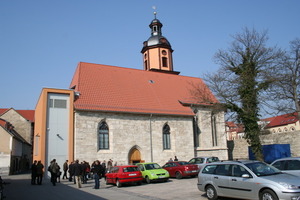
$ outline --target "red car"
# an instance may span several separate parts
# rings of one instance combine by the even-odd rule
[[[191,164],[185,161],[174,161],[172,162],[168,162],[161,168],[163,168],[169,172],[171,178],[172,177],[177,177],[175,178],[180,179],[183,177],[195,177],[198,175],[199,171],[199,169],[197,165],[195,164]]]
[[[129,184],[136,183],[139,185],[142,183],[143,179],[142,173],[141,172],[136,165],[125,165],[123,166],[115,166],[111,168],[110,172],[108,172],[105,174],[105,178],[106,184],[114,184],[118,187],[120,187],[124,184]]]

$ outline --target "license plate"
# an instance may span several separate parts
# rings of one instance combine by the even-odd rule
[[[194,172],[198,172],[195,170],[191,171]]]
[[[164,176],[160,176],[157,178],[166,178]]]
[[[129,174],[129,176],[136,176],[136,174]]]

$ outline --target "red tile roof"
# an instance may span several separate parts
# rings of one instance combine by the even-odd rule
[[[34,122],[34,116],[35,110],[15,110],[26,119],[32,122]]]
[[[192,110],[188,107],[182,104],[192,104],[210,105],[206,102],[200,102],[191,95],[191,91],[196,85],[203,89],[203,98],[208,99],[212,103],[218,102],[211,92],[200,78],[189,77],[171,74],[162,73],[112,66],[98,64],[86,63],[79,63],[69,88],[74,88],[75,91],[80,92],[80,96],[74,103],[75,109],[82,110],[93,110],[119,112],[144,113],[178,115],[194,115]]]
[[[34,122],[34,116],[35,110],[14,110],[17,112],[27,120],[32,121],[30,122]],[[0,108],[0,116],[6,112],[11,109],[14,109],[12,108],[8,108],[10,109],[6,108]]]
[[[298,116],[297,112],[293,113],[291,113],[278,116],[274,117],[271,121],[266,127],[267,128],[275,127],[280,126],[286,125],[289,124],[296,123],[298,120],[297,116]]]
[[[1,115],[7,111],[8,110],[10,109],[5,108],[1,109],[3,108],[0,108],[0,115]]]

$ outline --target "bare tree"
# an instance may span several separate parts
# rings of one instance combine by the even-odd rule
[[[235,112],[238,122],[243,124],[245,128],[245,137],[255,155],[258,160],[263,160],[263,158],[260,139],[259,140],[260,129],[258,125],[260,108],[260,102],[262,91],[266,90],[271,82],[268,75],[268,70],[273,67],[279,62],[277,61],[282,55],[282,51],[275,47],[267,47],[266,43],[268,39],[267,32],[265,31],[260,33],[253,29],[251,30],[245,28],[242,33],[239,33],[233,36],[233,41],[227,50],[219,50],[215,55],[215,60],[221,67],[216,73],[210,74],[206,74],[204,78],[209,87],[217,97],[221,103],[223,103],[230,112]]]
[[[272,69],[272,73],[269,75],[275,78],[271,86],[268,90],[267,93],[270,99],[275,100],[274,107],[278,112],[283,113],[298,113],[298,119],[300,119],[300,104],[299,106],[300,100],[300,39],[298,38],[290,42],[290,47],[289,51],[285,52],[285,54],[282,58],[280,64],[276,66]]]

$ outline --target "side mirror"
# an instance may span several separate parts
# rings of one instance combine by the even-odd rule
[[[242,178],[250,178],[250,175],[248,174],[244,174],[243,173]]]

